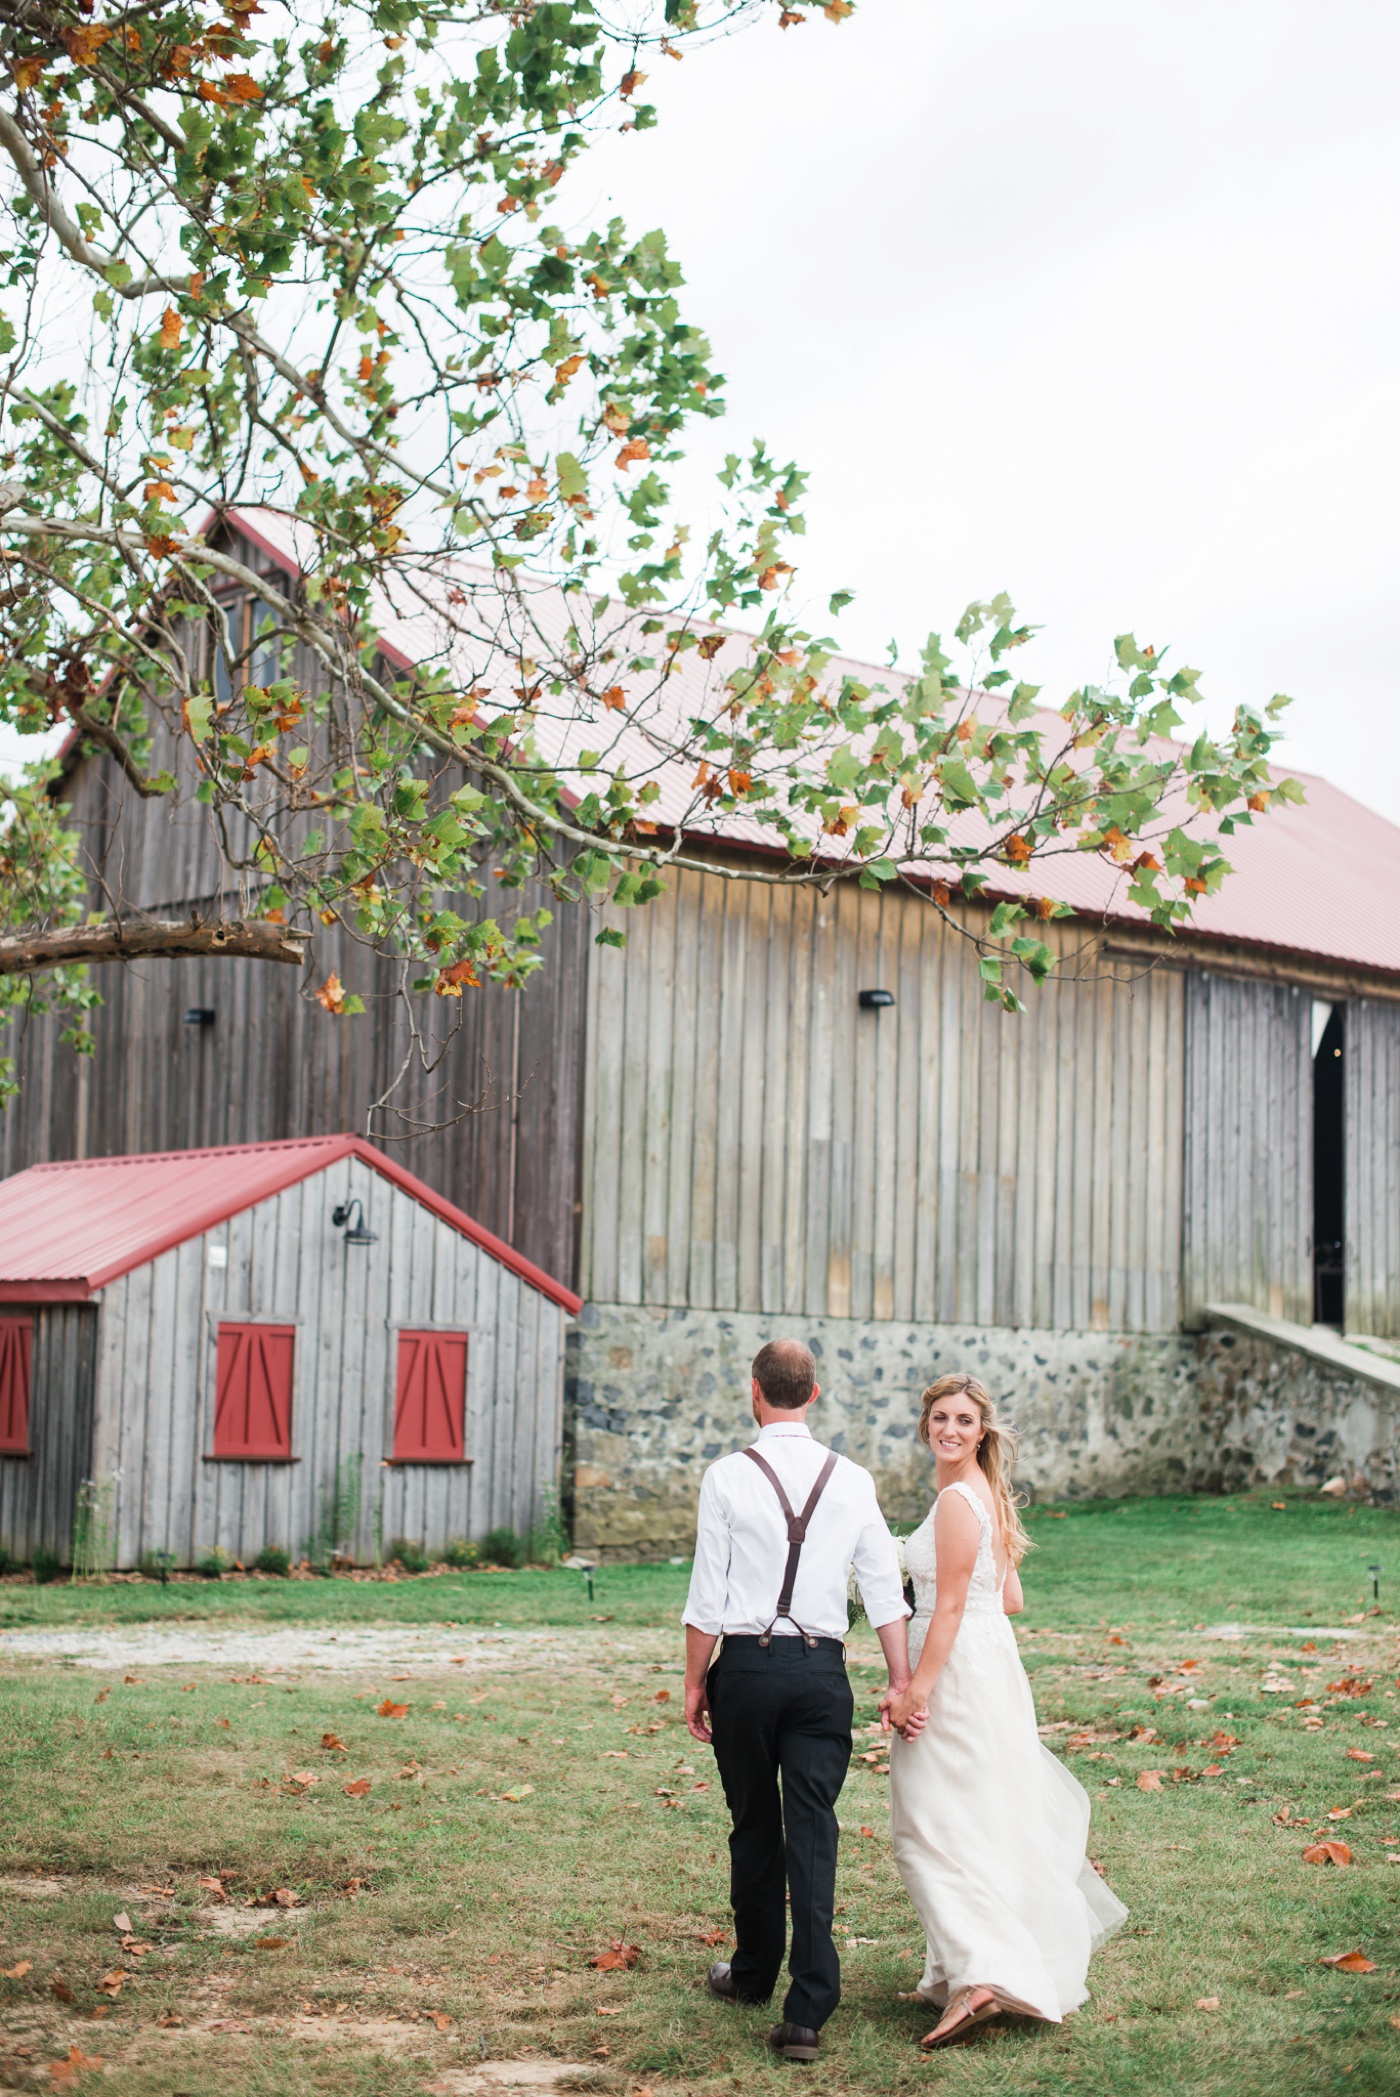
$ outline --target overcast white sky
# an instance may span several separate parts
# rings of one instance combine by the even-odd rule
[[[962,0],[868,0],[838,29],[819,18],[784,34],[771,20],[718,47],[650,67],[660,129],[616,141],[598,183],[635,226],[663,224],[688,274],[687,312],[710,331],[731,384],[718,450],[758,432],[813,473],[803,580],[817,609],[837,585],[859,592],[839,629],[844,646],[881,658],[892,635],[908,650],[970,600],[1004,587],[1045,632],[1022,668],[1057,689],[1106,672],[1112,635],[1127,627],[1202,668],[1217,707],[1296,694],[1286,754],[1400,822],[1400,709],[1396,666],[1400,186],[1400,9],[1390,0]]]

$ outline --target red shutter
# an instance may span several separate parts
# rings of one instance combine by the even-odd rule
[[[29,1449],[29,1415],[32,1357],[32,1320],[27,1317],[0,1317],[0,1453],[13,1454],[27,1453]]]
[[[404,1330],[399,1335],[393,1453],[394,1462],[461,1463],[464,1459],[465,1396],[468,1341],[467,1334]]]
[[[295,1340],[295,1326],[220,1322],[218,1333],[213,1456],[247,1460],[285,1460],[291,1457],[291,1413]]]

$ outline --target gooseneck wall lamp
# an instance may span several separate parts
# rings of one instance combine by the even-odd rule
[[[362,1204],[358,1197],[336,1206],[332,1216],[332,1222],[335,1227],[344,1229],[344,1241],[346,1245],[367,1246],[377,1242],[377,1235],[368,1229],[364,1223]],[[352,1214],[356,1220],[351,1222]]]

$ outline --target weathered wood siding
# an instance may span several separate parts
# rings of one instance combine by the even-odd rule
[[[21,1095],[0,1118],[0,1175],[55,1158],[115,1155],[357,1130],[389,1146],[409,1169],[562,1282],[571,1282],[575,1261],[583,1029],[581,1013],[590,934],[585,912],[562,907],[544,937],[545,968],[518,993],[489,986],[434,1005],[428,1020],[461,1016],[463,1025],[434,1076],[412,1067],[393,1104],[430,1122],[448,1120],[494,1081],[484,1109],[447,1128],[416,1135],[390,1112],[366,1132],[366,1107],[388,1086],[408,1043],[390,964],[370,960],[338,928],[317,940],[313,984],[335,967],[370,1007],[359,1017],[333,1018],[305,996],[300,971],[277,964],[214,960],[157,961],[93,971],[105,1003],[94,1013],[95,1055],[81,1060],[59,1042],[53,1021],[39,1019],[13,1029],[22,1083]],[[203,1006],[217,1013],[212,1026],[185,1025],[185,1009]]]
[[[52,1022],[16,1020],[0,1031],[0,1052],[18,1056],[21,1096],[0,1119],[0,1176],[55,1158],[110,1155],[354,1130],[393,1146],[407,1166],[548,1272],[571,1283],[576,1265],[584,997],[591,929],[587,911],[558,903],[541,943],[543,966],[519,993],[488,986],[453,1000],[419,1000],[421,1024],[442,1040],[458,1017],[462,1023],[434,1074],[412,1062],[388,1109],[367,1129],[367,1109],[389,1086],[409,1046],[395,963],[373,958],[337,926],[316,932],[308,969],[241,961],[158,961],[91,972],[104,1001],[92,1017],[97,1054],[81,1061],[60,1044]],[[156,911],[211,905],[221,877],[210,812],[195,801],[190,746],[159,729],[153,763],[172,769],[180,783],[176,797],[143,801],[105,753],[79,760],[64,789],[96,907]],[[365,1015],[345,1020],[327,1016],[310,995],[332,969],[368,1003]],[[501,923],[551,900],[534,887],[494,893],[486,905]],[[325,682],[319,665],[298,646],[294,673],[309,691]],[[261,573],[276,571],[250,542],[238,538],[231,549]],[[186,1008],[214,1009],[213,1027],[184,1026]],[[485,1094],[483,1109],[443,1129],[431,1125],[450,1121]]]
[[[1185,1199],[1183,1250],[1183,1305],[1186,1324],[1195,1325],[1209,1302],[1238,1302],[1295,1322],[1313,1323],[1312,1221],[1312,1117],[1311,996],[1292,986],[1192,971],[1187,978],[1186,1012]]]
[[[97,1311],[91,1305],[26,1306],[19,1304],[6,1308],[32,1316],[34,1327],[29,1426],[30,1454],[26,1457],[0,1455],[0,1544],[14,1559],[29,1562],[40,1545],[56,1553],[64,1564],[70,1561],[78,1485],[91,1473],[94,1375]]]
[[[362,1496],[352,1548],[360,1561],[401,1535],[438,1549],[452,1537],[479,1537],[498,1525],[524,1532],[538,1518],[559,1466],[565,1312],[364,1164],[349,1159],[137,1269],[102,1293],[94,1464],[103,1475],[118,1473],[119,1563],[133,1565],[145,1550],[169,1550],[186,1565],[218,1545],[248,1563],[268,1542],[301,1553],[315,1533],[339,1470],[357,1453],[363,1460]],[[210,1462],[218,1318],[250,1317],[297,1324],[291,1463]],[[437,1325],[469,1333],[466,1465],[390,1465],[398,1328]],[[356,1195],[379,1242],[367,1248],[348,1247],[330,1219],[334,1206]],[[209,1246],[227,1246],[227,1267],[209,1265]]]
[[[1400,1339],[1400,1005],[1357,999],[1346,1006],[1344,1059],[1346,1242],[1346,1331]]]
[[[627,949],[597,951],[590,971],[584,1141],[581,1291],[595,1301],[885,1320],[1160,1331],[1178,1324],[1181,1221],[1183,976],[1175,971],[1065,978],[1030,996],[1025,1014],[1007,1015],[983,1000],[974,950],[916,896],[843,887],[824,898],[684,873],[663,902],[619,915]],[[892,990],[894,1009],[860,1010],[859,989]],[[1068,952],[1076,934],[1054,925],[1051,931]]]

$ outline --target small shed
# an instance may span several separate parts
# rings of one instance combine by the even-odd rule
[[[560,1470],[565,1328],[580,1299],[367,1141],[342,1135],[34,1165],[0,1186],[0,1547],[24,1561],[42,1546],[68,1563],[83,1481],[92,1480],[112,1562],[128,1567],[159,1551],[188,1566],[217,1548],[249,1564],[266,1545],[369,1559],[381,1543],[408,1537],[432,1550],[506,1526],[523,1534],[540,1519]]]

